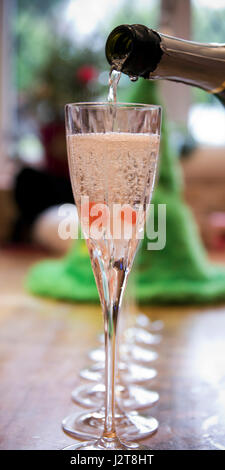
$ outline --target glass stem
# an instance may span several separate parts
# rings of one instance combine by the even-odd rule
[[[108,438],[112,439],[116,438],[115,417],[115,382],[116,378],[117,334],[118,318],[124,290],[126,285],[127,271],[123,265],[123,259],[121,262],[117,262],[113,267],[114,275],[111,280],[112,290],[110,293],[110,303],[104,307],[104,321],[105,343],[105,421],[103,434],[103,438]]]

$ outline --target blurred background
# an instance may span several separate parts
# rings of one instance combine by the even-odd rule
[[[0,325],[0,347],[1,361],[0,384],[1,405],[0,418],[0,449],[62,449],[72,441],[62,433],[60,424],[65,415],[76,412],[70,396],[74,386],[79,384],[81,368],[95,361],[86,356],[89,348],[95,347],[102,324],[99,306],[77,303],[98,297],[84,240],[61,240],[58,236],[58,207],[65,203],[74,204],[68,172],[64,119],[64,105],[69,102],[107,100],[109,69],[104,53],[106,39],[113,28],[122,23],[142,23],[163,33],[194,41],[225,43],[225,0],[0,0]],[[160,392],[160,406],[150,410],[160,423],[159,432],[152,436],[150,449],[224,449],[225,431],[225,346],[224,336],[225,328],[225,266],[214,267],[212,261],[225,264],[225,110],[215,97],[198,89],[165,81],[154,84],[141,79],[132,84],[127,76],[122,76],[118,88],[118,101],[128,101],[132,94],[142,100],[159,97],[163,107],[163,117],[169,144],[160,147],[164,162],[164,173],[154,195],[159,203],[167,203],[167,245],[162,251],[140,250],[139,292],[150,295],[147,305],[136,306],[135,281],[128,285],[124,311],[132,315],[124,315],[124,325],[129,320],[135,322],[137,313],[146,313],[136,325],[146,328],[134,365],[138,380],[156,368],[158,377],[145,386]],[[163,327],[160,346],[144,339],[158,330],[151,325]],[[151,355],[155,348],[159,357],[156,363],[142,361],[144,348]],[[197,223],[200,237],[196,235],[192,214]],[[54,299],[78,300],[70,304]],[[33,296],[28,292],[48,297],[44,299]],[[141,369],[135,368],[141,358]],[[183,199],[192,210],[187,211]],[[157,301],[164,306],[157,309]],[[151,303],[156,296],[156,307]]]
[[[70,102],[81,101],[106,100],[108,91],[108,79],[109,69],[104,52],[105,41],[110,31],[120,23],[141,23],[165,33],[187,39],[203,42],[225,42],[225,0],[95,0],[41,0],[33,2],[26,0],[0,0],[0,148],[0,243],[3,250],[11,246],[39,246],[52,253],[67,252],[67,243],[62,244],[55,236],[55,212],[51,209],[63,203],[73,203],[68,174],[65,143],[64,120],[64,104]],[[171,145],[179,155],[184,177],[184,197],[192,209],[198,224],[203,242],[207,249],[220,255],[225,253],[225,114],[221,104],[212,96],[202,91],[179,84],[162,82],[158,85],[168,122]],[[118,99],[124,101],[130,88],[139,85],[130,83],[128,77],[122,76],[119,86]],[[38,219],[39,226],[33,229]]]

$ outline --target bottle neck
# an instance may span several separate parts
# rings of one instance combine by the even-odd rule
[[[160,46],[162,53],[160,61],[154,71],[149,73],[149,79],[164,79],[181,82],[189,85],[196,86],[214,94],[218,94],[223,93],[225,86],[225,45],[217,44],[202,44],[183,40],[161,34]]]
[[[215,95],[225,104],[225,44],[202,44],[184,40],[162,34],[152,30],[143,25],[135,24],[133,25],[122,25],[115,28],[110,34],[106,43],[106,57],[112,68],[123,72],[131,76],[142,77],[146,79],[163,79],[180,82],[201,88],[206,91]]]

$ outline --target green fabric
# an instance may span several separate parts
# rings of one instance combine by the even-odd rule
[[[62,259],[43,261],[36,264],[31,269],[26,280],[26,285],[29,291],[35,294],[43,296],[67,300],[75,300],[81,302],[95,302],[99,301],[99,297],[96,286],[94,276],[92,271],[90,259],[86,244],[82,238],[76,241],[73,249]]]
[[[166,203],[167,211],[166,225],[167,233],[165,249],[158,251],[147,251],[146,246],[148,239],[144,239],[138,252],[135,264],[135,274],[136,298],[139,303],[154,303],[163,304],[178,303],[182,304],[195,303],[209,303],[225,299],[225,269],[213,265],[208,259],[191,212],[182,199],[182,181],[178,159],[169,147],[164,115],[162,125],[159,176],[152,202],[157,205]],[[85,302],[98,302],[98,295],[87,249],[84,240],[78,240],[71,251],[62,260],[43,261],[31,268],[26,281],[27,288],[34,294],[56,298]],[[131,84],[132,95],[125,99],[130,102],[139,102],[156,104],[160,103],[156,90],[156,85],[145,80],[140,80],[136,85]],[[157,211],[155,211],[155,227],[157,227]]]

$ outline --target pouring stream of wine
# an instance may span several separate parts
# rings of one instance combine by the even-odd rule
[[[122,73],[114,69],[112,69],[110,70],[109,79],[109,85],[108,102],[111,104],[116,104],[117,98],[117,87]]]

